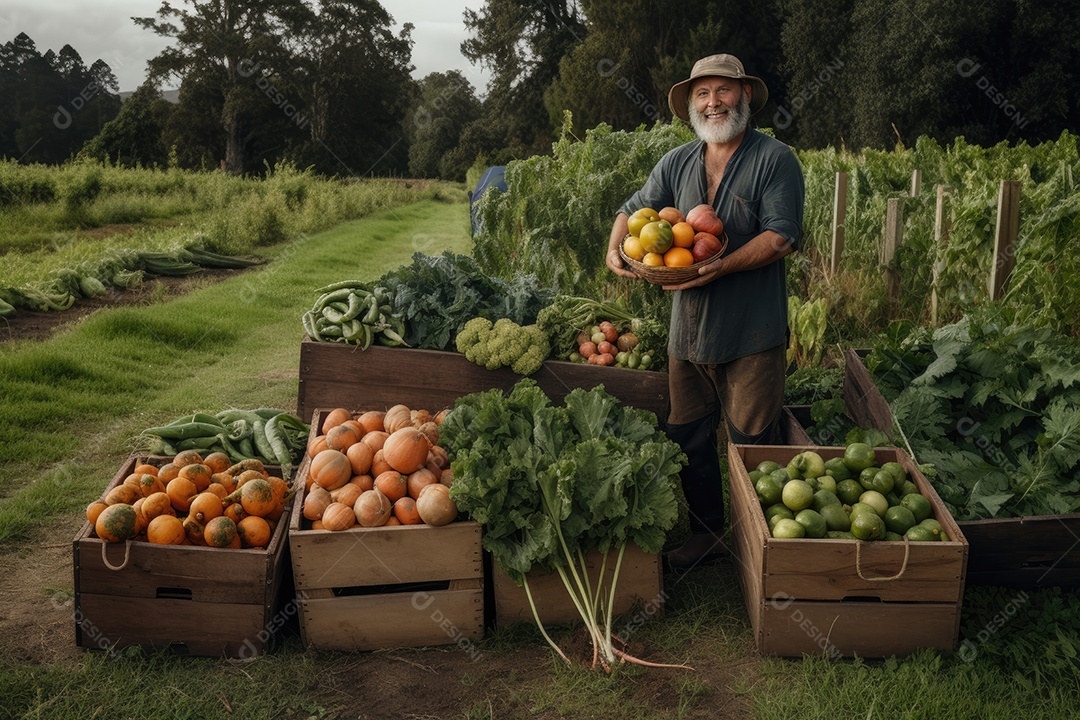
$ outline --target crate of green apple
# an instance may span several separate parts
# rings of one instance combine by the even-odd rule
[[[874,448],[864,442],[849,443],[840,455],[825,460],[816,450],[803,450],[783,464],[772,459],[760,461],[748,474],[774,538],[817,538],[900,541],[949,541],[949,533],[935,516],[935,507],[913,481],[906,467],[896,460],[878,461]]]
[[[642,347],[637,336],[628,329],[620,330],[611,322],[605,320],[578,334],[575,341],[578,349],[570,353],[567,359],[572,362],[579,362],[604,366],[615,366],[636,369],[649,370],[654,364],[652,349]]]

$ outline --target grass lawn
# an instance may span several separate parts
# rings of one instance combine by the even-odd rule
[[[0,569],[8,579],[0,590],[0,672],[1,718],[468,718],[845,718],[1074,718],[1079,701],[1080,602],[1070,593],[970,589],[965,597],[961,652],[949,658],[932,651],[886,661],[766,660],[756,655],[732,560],[665,577],[666,610],[633,630],[633,653],[659,662],[689,663],[694,671],[623,667],[611,676],[558,663],[535,629],[526,625],[493,632],[467,650],[453,646],[358,653],[307,652],[288,628],[275,651],[249,662],[123,652],[109,655],[74,648],[70,541],[80,529],[84,505],[96,497],[134,446],[139,430],[192,412],[267,406],[295,410],[302,312],[312,304],[314,287],[344,279],[368,279],[407,262],[414,252],[469,251],[467,206],[429,199],[263,249],[269,264],[164,302],[98,311],[47,341],[0,345],[0,393],[6,410],[0,433]],[[586,646],[580,629],[557,630],[559,644],[583,656]]]

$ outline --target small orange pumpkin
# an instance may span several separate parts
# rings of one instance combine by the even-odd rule
[[[229,518],[223,516],[219,516],[212,519],[205,525],[204,532],[204,539],[207,545],[211,547],[222,548],[229,547],[236,539],[238,534],[237,529],[237,525]]]
[[[376,488],[366,492],[359,497],[354,506],[354,513],[359,524],[364,527],[375,527],[384,525],[391,516],[391,501],[381,492]]]
[[[351,463],[345,454],[336,450],[328,449],[321,452],[312,459],[309,465],[308,471],[314,482],[329,491],[339,488],[350,480],[352,473]]]
[[[212,492],[206,491],[195,496],[190,503],[188,511],[189,515],[194,517],[199,521],[205,524],[223,514],[224,507],[221,498]]]
[[[324,528],[331,531],[339,531],[351,528],[356,522],[356,516],[352,507],[339,502],[332,502],[326,508],[321,518]]]
[[[232,463],[228,455],[219,451],[208,454],[203,460],[203,464],[207,465],[214,473],[222,473],[230,467]]]
[[[361,475],[367,473],[371,470],[372,463],[375,453],[368,444],[361,442],[357,442],[347,448],[346,455],[350,462],[353,475]]]
[[[394,470],[389,470],[382,473],[375,478],[374,484],[375,488],[385,496],[392,503],[408,494],[408,480],[407,476]]]
[[[322,423],[320,429],[323,434],[327,434],[329,430],[341,424],[347,420],[352,419],[352,415],[347,409],[338,407],[331,410],[323,417]]]
[[[203,460],[199,452],[193,449],[191,450],[185,450],[180,452],[173,458],[172,463],[179,468],[182,468],[188,465],[195,464],[201,464]]]
[[[326,442],[327,448],[344,452],[352,445],[360,441],[360,434],[351,426],[342,424],[334,427],[329,430],[326,435]]]
[[[136,488],[131,485],[125,484],[121,484],[112,488],[106,495],[104,500],[107,505],[122,504],[126,504],[131,505],[142,496],[141,492]]]
[[[105,508],[109,507],[107,503],[100,501],[94,501],[89,504],[86,509],[86,519],[92,526],[95,525],[97,519],[100,514]]]
[[[274,510],[277,504],[272,486],[266,478],[257,478],[251,480],[240,487],[240,501],[244,509],[248,514],[262,517]]]
[[[95,531],[99,538],[107,542],[114,543],[123,542],[132,538],[137,534],[137,519],[136,512],[133,506],[129,504],[117,503],[104,508],[99,514],[95,522]]]
[[[237,530],[242,542],[243,547],[248,548],[259,548],[264,547],[269,544],[271,533],[271,526],[264,518],[254,515],[250,515],[241,520],[237,525]]]
[[[174,509],[180,512],[187,512],[190,506],[191,502],[198,493],[198,489],[193,481],[187,478],[183,478],[178,476],[167,483],[166,488],[166,492]]]
[[[381,411],[371,410],[360,414],[357,421],[364,430],[365,434],[374,431],[385,431],[384,420],[385,412]]]
[[[150,520],[147,530],[147,541],[153,544],[172,545],[182,544],[188,537],[182,521],[174,515],[160,515]]]

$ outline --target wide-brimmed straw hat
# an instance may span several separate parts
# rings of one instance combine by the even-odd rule
[[[731,54],[717,54],[700,59],[694,64],[689,78],[672,86],[668,96],[669,107],[674,115],[689,123],[688,102],[690,86],[695,79],[703,77],[724,77],[750,83],[753,87],[750,108],[752,114],[758,112],[765,104],[768,98],[768,88],[761,78],[745,74],[742,62]]]

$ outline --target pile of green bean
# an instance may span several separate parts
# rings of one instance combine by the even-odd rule
[[[217,451],[224,452],[234,462],[252,458],[258,459],[267,464],[280,465],[283,477],[288,481],[293,466],[301,460],[305,452],[309,434],[309,426],[297,417],[281,410],[268,408],[250,410],[229,409],[215,414],[197,413],[179,418],[168,424],[143,430],[141,434],[154,438],[147,451],[157,454],[170,456],[184,450],[195,450],[203,455]]]
[[[370,290],[359,281],[344,281],[320,288],[314,292],[320,295],[311,309],[302,316],[303,327],[310,338],[317,341],[333,341],[359,345],[363,351],[375,343],[394,347],[408,345],[403,338],[405,331],[404,319],[393,313],[390,293],[386,288],[378,287]]]

